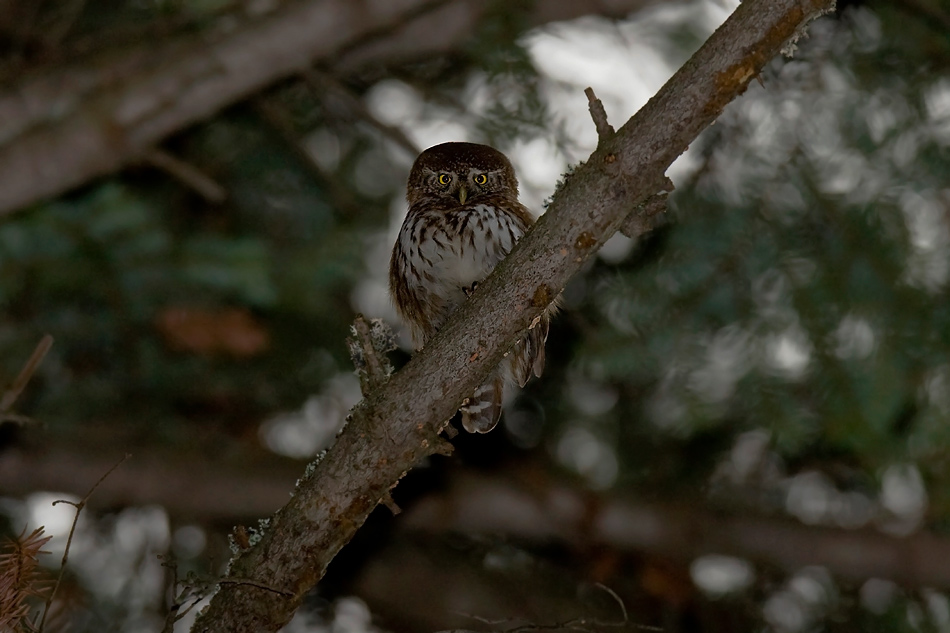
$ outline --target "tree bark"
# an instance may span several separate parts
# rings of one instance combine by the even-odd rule
[[[165,43],[145,43],[134,51],[110,51],[105,59],[83,65],[74,65],[21,81],[17,86],[0,93],[0,215],[56,195],[142,159],[153,146],[167,136],[205,118],[276,81],[306,69],[320,60],[332,60],[331,66],[351,70],[370,63],[388,64],[447,51],[470,37],[489,3],[473,0],[395,0],[383,3],[364,0],[312,0],[293,4],[219,35],[203,34]],[[539,3],[530,19],[535,25],[594,12],[607,15],[623,15],[659,0],[559,0]]]
[[[810,19],[833,7],[833,0],[746,0],[648,104],[590,156],[555,194],[549,210],[429,344],[386,384],[355,407],[337,443],[301,478],[292,500],[276,514],[261,540],[232,559],[229,577],[252,580],[254,584],[225,583],[197,619],[191,631],[276,631],[290,619],[305,595],[324,574],[327,565],[403,475],[424,456],[445,451],[449,444],[438,435],[464,398],[468,396],[579,269],[643,201],[662,186],[665,170],[749,83]]]

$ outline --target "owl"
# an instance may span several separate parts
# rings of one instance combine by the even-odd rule
[[[491,147],[474,143],[452,142],[428,148],[416,159],[409,176],[407,190],[408,212],[395,243],[390,262],[390,290],[396,309],[409,328],[416,349],[420,349],[508,253],[535,221],[518,199],[518,183],[511,163],[503,153]],[[545,312],[460,409],[463,427],[469,432],[486,433],[494,428],[501,416],[503,391],[507,381],[523,386],[532,374],[541,375],[545,360],[544,346],[548,335],[550,314]]]

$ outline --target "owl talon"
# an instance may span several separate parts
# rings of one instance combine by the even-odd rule
[[[463,287],[462,289],[466,296],[469,297],[474,293],[478,285],[478,281],[474,281],[471,285],[467,287]]]

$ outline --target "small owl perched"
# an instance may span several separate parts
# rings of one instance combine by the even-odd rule
[[[488,146],[470,143],[452,142],[428,148],[416,160],[408,178],[407,197],[409,209],[395,244],[390,263],[390,291],[399,314],[409,326],[415,346],[418,350],[440,329],[450,315],[509,252],[535,220],[518,200],[518,184],[512,165],[504,154]],[[501,414],[504,383],[510,378],[523,386],[532,374],[541,375],[545,360],[544,347],[549,327],[549,313],[544,313],[540,319],[460,409],[464,428],[469,432],[486,433],[496,426]]]

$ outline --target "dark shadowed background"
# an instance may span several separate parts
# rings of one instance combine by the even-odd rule
[[[0,390],[10,386],[45,333],[55,337],[51,350],[0,424],[0,532],[7,540],[45,525],[48,577],[56,575],[75,510],[54,500],[78,501],[126,452],[132,455],[98,487],[79,519],[47,631],[162,631],[174,591],[167,561],[176,560],[179,580],[201,588],[225,567],[233,526],[254,527],[283,504],[310,459],[330,443],[361,391],[344,343],[356,312],[392,323],[404,346],[392,359],[402,365],[410,349],[385,292],[389,251],[405,211],[404,182],[417,151],[449,139],[489,143],[510,155],[522,182],[522,200],[538,215],[567,167],[588,156],[598,141],[582,89],[592,85],[615,125],[628,119],[735,8],[734,0],[348,2],[341,0],[0,0]],[[778,59],[669,170],[675,189],[663,225],[636,242],[617,235],[567,288],[549,339],[546,374],[508,402],[502,425],[488,436],[457,436],[455,456],[423,462],[393,490],[402,515],[378,508],[286,630],[298,632],[579,629],[685,632],[950,631],[950,7],[937,0],[871,0],[839,3],[839,13],[815,22],[791,58]]]

